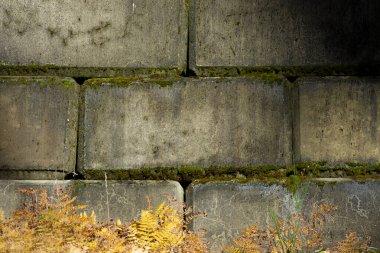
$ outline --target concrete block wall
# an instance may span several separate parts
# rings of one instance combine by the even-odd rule
[[[371,235],[373,246],[378,247],[380,226],[378,221],[379,217],[379,193],[380,181],[369,181],[361,183],[345,179],[317,179],[319,180],[305,182],[296,194],[292,194],[283,186],[276,184],[270,184],[254,181],[244,183],[230,182],[211,182],[204,184],[192,184],[186,193],[186,198],[196,211],[208,213],[205,219],[194,220],[193,227],[195,231],[206,229],[206,237],[209,241],[211,252],[221,252],[224,245],[231,243],[231,239],[238,235],[242,230],[252,224],[256,224],[259,228],[264,228],[269,225],[273,225],[273,220],[277,218],[288,219],[290,213],[301,210],[303,214],[310,215],[310,207],[315,204],[324,203],[333,204],[337,209],[331,216],[326,224],[328,237],[324,239],[327,244],[343,240],[345,234],[349,231],[354,231],[362,235]]]
[[[190,58],[191,68],[218,66],[302,66],[325,65],[349,65],[375,63],[379,64],[380,54],[378,46],[380,25],[375,18],[380,8],[378,2],[369,0],[347,4],[345,0],[330,1],[326,0],[315,2],[316,1],[296,0],[253,1],[239,0],[235,1],[193,0],[191,4],[190,23]]]
[[[169,0],[151,1],[144,0],[140,1],[129,0],[105,1],[101,0],[91,1],[46,1],[40,0],[31,2],[4,0],[1,5],[1,12],[0,19],[2,35],[0,41],[0,64],[14,66],[37,65],[35,66],[51,65],[68,67],[159,68],[186,68],[187,15],[185,0],[173,1]]]
[[[282,183],[289,175],[329,177],[338,179],[323,179],[324,185],[310,181],[305,205],[325,199],[339,206],[337,220],[331,224],[329,242],[338,241],[349,230],[372,236],[374,246],[380,247],[379,229],[380,121],[380,24],[376,15],[380,12],[380,3],[374,0],[356,1],[267,1],[189,0],[45,1],[4,0],[0,6],[0,150],[1,206],[8,216],[23,200],[15,189],[26,187],[71,187],[79,200],[97,211],[99,219],[117,218],[132,219],[145,204],[145,196],[149,195],[156,206],[166,193],[195,206],[196,211],[209,213],[208,218],[194,222],[193,229],[206,228],[212,252],[221,252],[224,245],[249,224],[267,225],[271,211],[285,218],[294,208],[293,195]],[[274,184],[258,182],[254,175],[279,180]],[[347,176],[361,176],[360,183],[350,180]],[[218,177],[228,181],[201,183]],[[249,180],[243,184],[231,179]]]
[[[69,173],[75,171],[77,138],[79,85],[72,79],[56,77],[45,78],[39,77],[1,77],[0,82],[0,113],[1,117],[0,146],[0,173],[2,178],[28,178],[27,173],[41,179],[52,179],[60,173]]]
[[[17,209],[21,207],[24,201],[31,201],[31,198],[26,195],[18,191],[21,189],[34,189],[38,192],[42,187],[48,191],[49,196],[56,196],[62,192],[70,191],[72,197],[77,197],[77,203],[88,206],[83,210],[90,214],[94,211],[98,221],[106,221],[119,219],[124,222],[128,222],[138,217],[140,210],[148,208],[148,197],[152,206],[156,207],[165,200],[167,203],[169,198],[174,198],[180,201],[184,201],[184,191],[178,182],[170,181],[152,181],[148,180],[142,181],[112,181],[84,180],[82,181],[76,180],[0,180],[1,200],[0,208],[4,211],[5,216],[9,216]]]
[[[247,166],[267,164],[278,165],[291,164],[291,133],[289,93],[283,84],[286,80],[279,80],[279,83],[266,84],[261,80],[242,78],[203,78],[199,79],[181,78],[176,80],[150,80],[130,81],[120,78],[118,84],[109,79],[88,80],[83,86],[83,106],[80,126],[81,138],[79,171],[84,174],[89,170],[136,169],[143,168],[193,166],[199,167],[220,166]]]
[[[380,79],[372,77],[325,77],[321,78],[306,78],[299,81],[300,85],[298,91],[297,108],[296,116],[298,124],[296,124],[296,135],[297,160],[304,161],[324,161],[335,162],[344,161],[365,162],[378,162],[380,157],[380,118],[377,116],[380,111],[380,106],[378,99],[380,92]]]

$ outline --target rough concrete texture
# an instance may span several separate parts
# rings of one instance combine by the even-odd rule
[[[281,83],[266,83],[256,79],[228,78],[222,79],[209,78],[205,79],[182,79],[171,82],[163,81],[134,81],[129,86],[111,85],[111,81],[104,81],[103,85],[92,87],[90,82],[85,83],[83,114],[81,118],[80,160],[79,169],[84,173],[90,169],[101,170],[188,166],[243,166],[269,164],[289,164],[291,160],[291,133],[288,95],[287,90]],[[171,84],[163,87],[156,83]]]
[[[235,237],[245,228],[252,224],[257,224],[264,227],[271,223],[273,214],[281,217],[285,217],[288,211],[290,203],[290,195],[282,186],[276,185],[268,185],[254,182],[242,184],[231,182],[211,182],[206,184],[195,184],[190,186],[186,193],[186,200],[189,205],[193,207],[195,212],[203,212],[207,214],[207,217],[193,220],[191,228],[196,232],[200,232],[206,230],[205,238],[209,241],[210,252],[221,252],[224,246],[231,243],[231,239]]]
[[[46,189],[50,197],[51,196],[65,190],[69,187],[70,183],[69,181],[54,180],[50,181],[46,180],[0,180],[0,208],[4,213],[5,217],[9,217],[13,212],[22,207],[22,204],[26,202],[31,203],[32,197],[25,194],[19,192],[20,189],[34,189],[38,191],[40,189]],[[34,201],[38,198],[38,194],[33,196]]]
[[[192,226],[195,231],[207,230],[205,237],[210,242],[211,252],[221,252],[224,245],[230,244],[232,239],[242,230],[255,224],[264,229],[268,224],[273,224],[273,217],[286,219],[290,213],[300,210],[304,215],[308,214],[313,204],[324,203],[333,204],[337,209],[329,220],[326,227],[326,234],[330,236],[324,241],[329,244],[341,240],[348,231],[356,231],[361,236],[369,235],[372,239],[372,246],[380,248],[380,237],[378,232],[380,228],[380,196],[380,181],[371,181],[358,183],[349,181],[332,181],[319,180],[319,183],[308,182],[301,186],[298,194],[292,195],[282,186],[273,184],[269,185],[257,182],[242,183],[228,182],[212,182],[204,184],[195,184],[190,186],[186,193],[186,202],[193,206],[195,212],[205,212],[208,217],[194,220]]]
[[[199,66],[291,66],[314,65],[348,65],[380,63],[380,49],[378,45],[380,41],[380,22],[376,22],[380,11],[380,2],[375,0],[353,1],[338,0],[334,1],[326,0],[319,1],[293,0],[255,1],[241,0],[234,1],[226,0],[196,0],[192,2],[190,20],[190,62],[193,69]]]
[[[158,1],[138,0],[97,0],[93,1],[79,0],[55,1],[37,0],[33,1],[15,0],[2,0],[0,10],[0,65],[52,65],[75,67],[145,67],[149,68],[166,67],[174,67],[185,68],[186,59],[187,23],[186,0],[162,0]]]
[[[126,222],[138,217],[142,209],[147,209],[148,205],[147,196],[150,200],[153,208],[155,208],[161,203],[165,201],[167,204],[169,199],[174,198],[180,202],[177,203],[183,203],[184,199],[184,191],[178,182],[170,181],[97,181],[88,180],[84,181],[73,181],[73,196],[78,196],[77,201],[78,203],[88,205],[86,209],[88,213],[95,212],[98,221],[106,221],[110,219],[116,220],[118,218],[122,221]]]
[[[69,191],[72,197],[78,196],[74,204],[88,206],[84,210],[89,214],[94,211],[98,221],[105,221],[109,220],[108,218],[115,220],[119,217],[122,221],[126,222],[138,217],[139,213],[142,209],[147,209],[148,205],[147,197],[151,200],[152,208],[156,208],[160,203],[164,202],[168,203],[174,199],[178,201],[178,207],[181,206],[184,200],[184,191],[178,182],[170,181],[106,181],[92,181],[94,180],[80,181],[46,180],[0,180],[0,211],[2,209],[6,218],[10,215],[24,203],[33,200],[30,196],[20,193],[18,189],[40,189],[44,188],[48,191],[48,195],[53,197],[58,193]],[[32,197],[38,199],[38,194]]]
[[[380,180],[372,180],[358,182],[335,179],[338,181],[320,179],[318,184],[311,184],[307,186],[308,192],[305,205],[303,210],[310,210],[310,206],[314,203],[328,202],[336,206],[337,210],[332,213],[332,217],[326,225],[326,230],[329,231],[328,236],[325,240],[326,243],[330,244],[344,239],[346,234],[350,231],[355,231],[361,237],[371,236],[371,246],[380,249]],[[322,187],[320,182],[326,182]]]
[[[360,78],[338,77],[327,77],[325,78],[312,78],[302,79],[299,83],[298,97],[299,103],[296,115],[295,144],[297,160],[302,161],[319,161],[338,162],[342,161],[359,162],[380,162],[380,78]]]
[[[44,170],[40,171],[32,170],[12,170],[7,169],[3,170],[0,170],[0,179],[3,180],[13,180],[17,179],[22,180],[26,179],[29,180],[64,180],[67,175],[67,173],[62,171],[55,171],[47,170],[49,171]]]
[[[22,172],[21,179],[27,179],[34,178],[33,173],[37,175],[40,171],[49,172],[70,172],[75,170],[77,135],[78,109],[78,86],[73,79],[67,78],[43,78],[1,77],[0,82],[0,167],[1,174],[10,174],[4,177],[9,179],[13,174],[15,179],[17,179],[18,171],[27,171],[32,172],[31,177]],[[42,178],[49,178],[49,176],[45,176]]]

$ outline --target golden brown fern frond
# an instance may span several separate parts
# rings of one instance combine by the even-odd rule
[[[84,206],[74,205],[75,198],[71,198],[70,193],[61,189],[52,196],[48,196],[47,191],[43,189],[27,189],[22,191],[30,198],[22,210],[16,212],[9,218],[0,220],[0,252],[24,252],[33,253],[42,252],[67,253],[97,252],[144,253],[150,252],[202,253],[208,252],[205,245],[199,237],[188,230],[183,222],[183,214],[177,206],[163,203],[154,210],[150,209],[142,211],[140,219],[129,224],[122,224],[119,220],[115,223],[96,223],[96,218],[94,212],[89,216],[86,212],[78,213]]]
[[[132,223],[129,228],[130,233],[128,237],[129,241],[139,246],[143,249],[153,252],[165,252],[165,250],[178,246],[182,241],[184,237],[183,225],[182,218],[176,209],[171,206],[166,205],[166,203],[161,203],[154,211],[150,209],[142,211],[140,219]]]
[[[208,252],[207,244],[205,240],[203,238],[203,234],[195,234],[191,231],[187,230],[184,232],[186,232],[184,238],[182,242],[179,246],[178,251],[180,253],[204,253]]]
[[[246,229],[241,232],[242,234],[241,236],[233,240],[233,242],[234,246],[226,246],[225,249],[227,252],[234,253],[259,253],[263,252],[262,249],[261,241],[263,241],[264,237],[264,233],[263,231],[259,231],[256,226],[250,226],[252,227]]]
[[[358,237],[357,233],[353,232],[349,232],[344,240],[340,242],[333,248],[333,252],[346,253],[363,252],[367,252],[369,247],[370,242],[370,238],[368,237],[364,240]]]

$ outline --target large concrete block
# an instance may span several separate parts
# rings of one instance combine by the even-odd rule
[[[90,170],[135,169],[142,168],[189,166],[244,166],[270,164],[282,165],[291,163],[291,135],[289,99],[282,79],[277,83],[268,83],[255,79],[230,78],[220,79],[215,78],[197,79],[185,79],[171,81],[143,80],[125,83],[119,79],[94,79],[85,83],[83,114],[81,118],[80,160],[79,167],[84,174]]]
[[[205,237],[209,243],[210,251],[220,253],[224,247],[244,229],[251,225],[256,224],[263,228],[272,223],[273,214],[282,217],[286,217],[290,207],[290,195],[283,186],[275,185],[267,185],[260,183],[254,182],[242,184],[231,182],[212,182],[205,184],[194,184],[189,187],[186,193],[186,202],[194,208],[194,212],[204,212],[208,217],[196,219],[192,222],[191,227],[197,233],[206,229]]]
[[[77,198],[73,205],[86,205],[85,211],[89,214],[94,211],[98,221],[106,221],[110,219],[115,220],[119,218],[126,223],[139,216],[141,209],[147,209],[148,205],[147,197],[151,202],[152,207],[156,208],[161,202],[167,202],[173,198],[178,201],[178,207],[182,206],[184,199],[184,192],[181,186],[178,182],[170,181],[92,181],[94,180],[80,181],[46,180],[0,180],[0,210],[3,210],[5,216],[8,217],[26,201],[31,201],[31,198],[26,195],[19,192],[20,189],[46,189],[48,192],[48,196],[54,197],[63,191],[69,190],[72,197],[76,196]]]
[[[184,193],[182,188],[178,182],[170,181],[97,181],[88,180],[84,181],[73,181],[73,196],[77,196],[77,203],[87,205],[86,209],[90,214],[93,210],[97,216],[97,220],[104,221],[111,219],[116,220],[118,218],[125,222],[131,221],[132,219],[137,218],[142,209],[147,209],[148,205],[148,197],[150,200],[153,208],[156,208],[160,203],[164,202],[168,203],[169,198],[174,198],[181,203],[184,201]]]
[[[317,161],[338,162],[342,161],[357,162],[380,162],[380,78],[374,78],[325,77],[327,78],[312,78],[302,79],[299,83],[298,97],[299,103],[296,115],[295,138],[295,146],[298,161]]]
[[[154,68],[169,67],[184,68],[186,63],[187,23],[186,0],[162,0],[158,1],[138,0],[103,0],[89,1],[81,0],[53,1],[37,0],[33,1],[15,0],[2,0],[0,10],[0,65],[54,65],[72,67],[115,67]]]
[[[326,229],[329,233],[325,241],[328,244],[343,240],[349,231],[354,231],[363,237],[368,236],[371,238],[372,246],[380,249],[380,180],[355,181],[334,179],[320,179],[314,184],[310,184],[305,187],[309,190],[306,198],[304,208],[305,212],[309,212],[310,206],[314,203],[328,202],[334,205],[338,209],[332,215],[331,219],[326,225]],[[321,187],[321,182],[324,183]]]
[[[2,77],[0,82],[0,164],[1,178],[39,179],[56,178],[58,172],[70,172],[75,170],[78,112],[78,95],[79,87],[72,78],[44,78]]]
[[[24,189],[34,189],[38,191],[40,189],[46,189],[49,196],[54,196],[62,191],[64,191],[70,187],[70,181],[52,180],[0,180],[0,208],[4,213],[5,217],[9,217],[13,212],[22,207],[25,202],[31,203],[32,199],[31,197],[25,194],[19,192],[19,190]],[[37,196],[33,196],[34,200],[38,200],[38,194]]]
[[[269,185],[257,182],[240,183],[228,182],[212,182],[205,184],[192,184],[186,192],[186,201],[193,206],[195,212],[205,212],[207,217],[194,220],[191,227],[196,231],[206,229],[206,238],[210,242],[211,252],[221,252],[222,248],[227,244],[231,245],[232,239],[238,235],[241,230],[255,224],[264,229],[268,225],[273,225],[273,217],[287,219],[291,213],[300,212],[305,215],[310,214],[310,207],[315,204],[322,203],[328,203],[333,205],[338,209],[328,215],[332,215],[326,225],[325,231],[328,237],[324,238],[324,242],[327,246],[344,239],[345,234],[349,231],[355,231],[361,236],[371,236],[373,247],[380,247],[380,238],[379,234],[380,228],[380,181],[355,182],[346,180],[320,180],[316,183],[312,181],[304,183],[299,189],[298,193],[294,195],[286,190],[283,186],[273,184]]]
[[[378,45],[380,41],[380,24],[377,17],[380,10],[380,3],[375,0],[354,1],[348,3],[344,0],[331,1],[327,0],[318,1],[296,0],[269,0],[263,1],[239,0],[235,1],[225,0],[194,0],[191,7],[190,24],[190,68],[209,66],[294,66],[317,65],[348,65],[380,63],[380,49]]]

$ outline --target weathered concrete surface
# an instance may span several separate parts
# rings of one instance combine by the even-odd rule
[[[358,182],[336,179],[337,181],[321,179],[319,182],[325,182],[324,186],[312,184],[308,188],[308,196],[303,210],[308,210],[312,204],[317,202],[326,201],[336,206],[337,210],[332,213],[332,219],[326,225],[326,230],[329,231],[328,237],[325,242],[329,244],[343,240],[347,232],[351,231],[355,231],[361,236],[371,236],[372,247],[380,248],[380,180],[372,181],[370,180]]]
[[[99,181],[88,180],[84,181],[73,181],[73,196],[78,196],[77,201],[78,203],[88,205],[87,210],[89,213],[93,210],[97,216],[97,220],[104,221],[111,219],[115,220],[119,218],[123,221],[126,222],[138,217],[142,209],[147,209],[148,205],[147,196],[150,200],[153,208],[155,208],[161,203],[165,201],[168,203],[168,197],[173,197],[181,203],[184,201],[184,193],[182,188],[178,182],[170,181]]]
[[[72,197],[78,196],[74,204],[81,205],[87,205],[86,211],[90,214],[94,210],[98,221],[107,221],[109,215],[109,218],[115,220],[119,217],[122,221],[126,222],[138,217],[142,209],[147,209],[148,205],[147,196],[149,198],[154,209],[161,203],[169,200],[173,198],[179,201],[177,206],[181,206],[184,200],[184,191],[178,182],[170,181],[106,181],[92,181],[94,180],[80,181],[46,180],[0,180],[0,209],[3,210],[6,217],[10,216],[15,210],[21,207],[24,202],[32,200],[26,195],[17,191],[20,189],[39,189],[43,188],[47,190],[49,196],[53,196],[59,192],[70,189]]]
[[[326,227],[326,234],[330,236],[324,241],[329,244],[341,240],[348,231],[356,231],[360,236],[371,235],[373,247],[380,247],[380,237],[378,231],[380,231],[380,181],[356,182],[344,181],[319,180],[319,183],[307,182],[301,187],[299,194],[293,195],[280,185],[269,185],[257,182],[251,182],[242,184],[231,182],[212,182],[205,184],[192,184],[186,193],[186,202],[193,206],[195,212],[206,212],[207,218],[193,220],[192,228],[196,231],[207,229],[206,238],[210,241],[211,252],[221,252],[222,247],[227,244],[243,229],[255,224],[262,228],[273,222],[273,214],[281,218],[287,218],[290,213],[302,209],[304,214],[308,214],[309,208],[312,204],[325,202],[335,205],[338,209],[332,215]]]
[[[16,209],[21,208],[23,203],[29,202],[30,204],[31,198],[26,195],[19,192],[18,190],[23,189],[34,189],[38,190],[43,188],[47,190],[50,197],[59,192],[64,191],[70,186],[70,181],[52,180],[51,181],[47,180],[0,180],[0,208],[4,213],[5,217],[9,217]]]
[[[271,84],[255,79],[230,78],[220,79],[184,79],[170,81],[135,81],[126,86],[118,78],[116,84],[112,85],[112,79],[95,79],[85,83],[83,114],[80,121],[81,135],[79,153],[80,159],[79,168],[85,175],[87,170],[132,169],[144,168],[187,166],[242,166],[272,164],[289,164],[291,160],[291,136],[289,99],[282,80]],[[92,84],[103,83],[97,87]]]
[[[37,0],[33,1],[15,0],[2,0],[0,10],[0,65],[53,65],[73,67],[145,67],[149,68],[172,67],[184,68],[186,61],[187,23],[186,0],[163,0],[157,1],[139,0],[101,0],[89,1],[81,0],[53,1]]]
[[[17,179],[22,180],[26,179],[27,180],[64,180],[67,173],[62,171],[43,170],[39,171],[33,170],[10,170],[8,166],[6,170],[0,170],[0,179],[3,180],[13,180]]]
[[[229,182],[212,182],[205,184],[200,184],[190,185],[186,193],[186,202],[193,207],[195,212],[205,212],[207,217],[194,220],[191,227],[196,233],[204,229],[207,231],[205,237],[208,241],[211,252],[216,252],[220,253],[224,246],[231,243],[231,239],[237,236],[244,229],[250,225],[257,224],[264,228],[271,223],[273,213],[281,217],[286,217],[290,203],[290,194],[282,186],[276,185],[269,186],[264,184],[255,182],[244,184]]]
[[[0,170],[4,178],[23,179],[34,179],[38,172],[46,172],[46,176],[39,179],[49,178],[48,172],[70,172],[75,170],[78,112],[78,86],[72,78],[47,78],[1,77],[0,82]],[[30,171],[31,175],[25,175],[26,171]]]
[[[295,146],[298,161],[320,161],[337,162],[341,161],[360,162],[380,162],[380,78],[359,78],[337,77],[327,77],[325,78],[309,78],[303,79],[299,82],[298,101],[299,99],[298,112],[296,113]]]
[[[291,66],[314,65],[347,65],[380,63],[380,49],[378,45],[380,41],[380,24],[377,19],[380,8],[380,4],[377,0],[354,1],[348,3],[344,0],[331,1],[327,0],[317,1],[295,0],[254,1],[240,0],[234,1],[196,0],[192,2],[190,20],[190,65],[193,70],[198,66]]]

